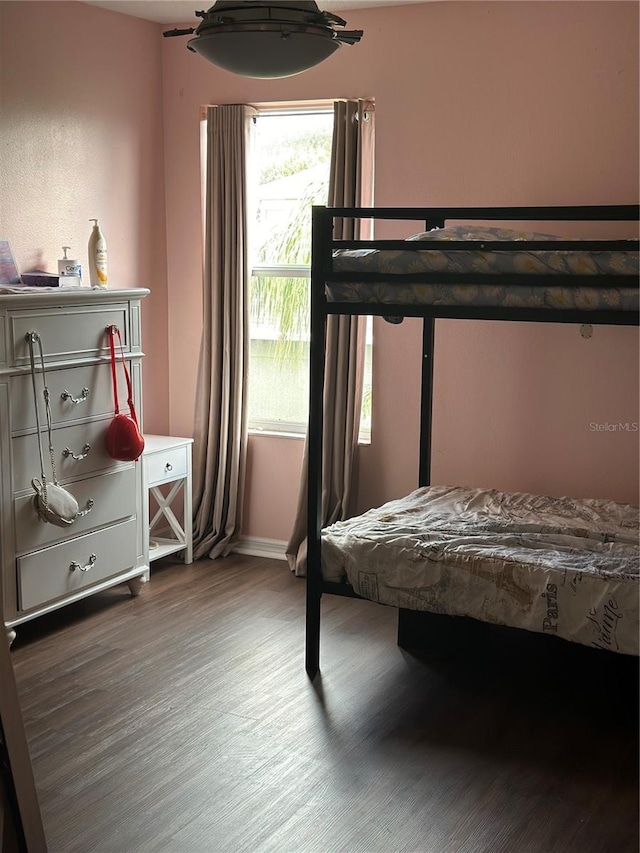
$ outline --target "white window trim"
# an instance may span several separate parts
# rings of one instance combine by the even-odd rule
[[[333,114],[333,101],[308,101],[299,103],[265,103],[252,105],[257,113],[257,119],[262,114],[271,116]],[[275,421],[263,419],[252,419],[248,428],[249,434],[253,436],[273,436],[298,439],[306,437],[308,422],[301,423]],[[252,264],[250,271],[251,276],[294,278],[306,279],[310,285],[311,277],[311,265],[278,265]]]
[[[297,424],[290,422],[283,422],[254,419],[252,422],[252,426],[248,428],[248,434],[274,437],[274,436],[299,439],[305,438],[307,431],[307,424]]]
[[[333,101],[320,101],[308,102],[296,103],[265,103],[252,105],[256,111],[258,119],[260,115],[302,115],[325,114],[333,112]],[[307,430],[307,423],[282,422],[263,419],[252,419],[251,424],[248,428],[249,434],[253,436],[264,436],[299,439],[305,438]],[[250,272],[251,276],[262,276],[306,279],[311,284],[311,265],[278,265],[252,264]],[[371,428],[367,431],[361,429],[358,439],[359,444],[371,444]]]
[[[304,265],[280,265],[276,266],[255,264],[251,269],[250,273],[252,277],[257,277],[261,276],[266,277],[301,278],[305,278],[310,281],[311,275],[311,270],[310,266]]]

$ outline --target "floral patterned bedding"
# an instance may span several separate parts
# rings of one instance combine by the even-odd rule
[[[606,500],[560,498],[449,486],[419,488],[408,496],[326,528],[322,534],[323,579],[350,583],[358,594],[386,605],[470,617],[486,622],[514,626],[621,653],[639,655],[639,593],[640,588],[639,509]]]
[[[495,250],[464,251],[439,249],[435,250],[386,250],[368,249],[340,250],[334,253],[332,269],[336,272],[430,273],[469,273],[505,276],[505,283],[448,285],[404,283],[400,280],[378,283],[345,283],[329,281],[326,288],[328,301],[363,302],[403,305],[466,305],[591,310],[637,310],[640,304],[638,287],[570,287],[536,283],[535,275],[640,275],[640,254],[636,251],[610,251],[542,250],[503,251]],[[460,225],[434,230],[413,236],[408,240],[421,242],[466,240],[499,242],[503,241],[562,240],[558,236],[490,227]],[[508,285],[508,274],[531,274],[532,285]]]

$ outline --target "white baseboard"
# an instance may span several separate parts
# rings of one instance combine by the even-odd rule
[[[258,537],[247,536],[245,537],[240,537],[238,544],[233,548],[233,552],[250,556],[264,557],[272,559],[286,560],[286,541],[269,539]]]

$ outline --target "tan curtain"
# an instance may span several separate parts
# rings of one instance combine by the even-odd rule
[[[362,398],[366,322],[365,317],[330,316],[327,323],[324,398],[322,497],[322,522],[325,526],[348,517],[351,507],[352,491],[357,451]],[[332,207],[364,207],[373,205],[374,121],[375,115],[372,102],[361,100],[347,100],[334,103],[334,124],[328,205]],[[306,575],[307,528],[308,452],[306,444],[295,523],[286,551],[289,567],[299,576]],[[350,239],[370,236],[362,231],[370,224],[335,220],[334,236],[339,239]]]
[[[208,556],[213,559],[228,554],[240,533],[247,451],[246,385],[248,358],[248,262],[246,237],[247,201],[246,156],[251,108],[240,105],[207,107],[206,122],[205,213],[205,247],[203,297],[203,328],[197,382],[194,435],[194,558]]]

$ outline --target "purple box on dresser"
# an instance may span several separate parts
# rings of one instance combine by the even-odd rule
[[[60,286],[59,275],[53,274],[38,270],[33,271],[21,274],[22,285],[34,287],[56,287]]]

